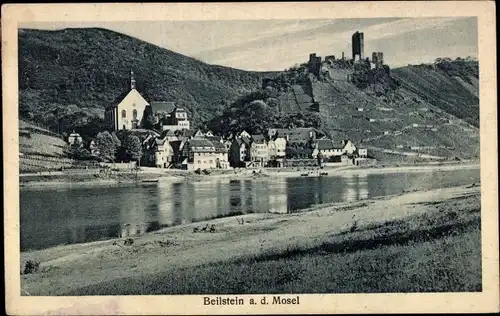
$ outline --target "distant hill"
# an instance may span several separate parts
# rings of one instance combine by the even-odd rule
[[[95,115],[103,115],[103,109],[128,87],[130,69],[135,72],[138,89],[148,100],[174,101],[188,110],[196,123],[206,119],[223,109],[226,103],[232,101],[238,96],[260,86],[262,78],[273,74],[246,71],[220,66],[213,66],[126,35],[104,29],[94,28],[83,28],[54,31],[19,29],[19,68],[20,112],[21,116],[51,124],[50,117],[53,111],[59,108],[70,108],[74,111],[82,109]]]

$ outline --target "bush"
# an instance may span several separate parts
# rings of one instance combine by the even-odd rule
[[[35,273],[39,271],[39,267],[40,263],[37,261],[32,260],[28,260],[25,265],[24,269],[23,274],[28,274]]]

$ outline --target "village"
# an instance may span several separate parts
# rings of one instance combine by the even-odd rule
[[[153,167],[169,169],[180,169],[200,172],[204,170],[242,168],[263,168],[270,167],[277,168],[306,166],[311,167],[321,167],[348,165],[362,166],[376,164],[376,159],[369,157],[367,148],[354,143],[348,139],[330,139],[316,128],[301,127],[291,128],[270,128],[262,133],[252,135],[244,130],[226,137],[216,135],[210,130],[192,129],[188,111],[170,101],[147,101],[137,89],[134,73],[131,69],[128,89],[118,96],[114,103],[105,108],[105,121],[110,133],[128,132],[138,135],[141,143],[140,154],[133,161],[144,167]],[[349,63],[343,67],[351,68],[366,61],[374,67],[379,68],[383,67],[383,53],[374,51],[372,63],[368,58],[364,59],[364,44],[363,33],[356,32],[352,37],[353,51],[352,60],[347,61],[342,52],[342,58],[337,63]],[[325,64],[336,60],[334,56],[327,56],[323,62],[316,54],[310,54],[308,63],[309,73],[318,76],[325,75]],[[68,144],[73,147],[84,146],[81,136],[73,131],[67,138]],[[86,143],[91,157],[99,158],[99,147],[94,140]],[[273,80],[263,79],[263,87]],[[128,163],[128,161],[107,161],[105,162],[122,163]],[[346,78],[350,79],[350,74],[346,73]]]
[[[187,111],[171,102],[147,102],[136,89],[133,71],[131,71],[130,90],[122,96],[120,100],[106,109],[105,117],[111,132],[127,131],[141,135],[141,156],[137,161],[141,166],[194,171],[210,170],[214,169],[282,167],[313,166],[364,165],[373,164],[377,161],[368,157],[367,149],[356,145],[350,140],[330,140],[315,128],[271,128],[264,134],[252,135],[244,130],[227,138],[213,134],[210,130],[191,129]],[[81,136],[77,133],[71,133],[67,140],[70,146],[84,146]],[[94,140],[88,143],[89,152],[95,157],[99,157],[99,149]],[[154,129],[144,129],[146,117],[153,115]]]

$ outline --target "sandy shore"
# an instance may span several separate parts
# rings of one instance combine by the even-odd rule
[[[360,228],[373,224],[407,218],[413,215],[426,213],[433,209],[432,202],[452,200],[461,197],[480,194],[480,186],[464,186],[450,188],[408,193],[396,196],[322,206],[308,211],[295,214],[250,214],[176,226],[133,238],[133,245],[124,245],[123,240],[111,240],[81,244],[59,246],[42,250],[21,253],[21,268],[29,260],[40,261],[40,271],[32,274],[21,275],[22,295],[63,295],[83,287],[112,282],[119,279],[146,276],[155,273],[219,262],[234,260],[266,253],[271,249],[275,251],[285,251],[290,247],[307,247],[316,245],[332,234],[346,232],[353,226],[353,217]],[[215,233],[194,232],[193,228],[207,225],[214,225]]]
[[[355,174],[365,175],[366,174],[372,174],[406,172],[431,172],[472,169],[479,169],[479,163],[471,164],[444,164],[440,165],[434,164],[423,165],[389,166],[380,166],[364,167],[348,166],[330,167],[322,169],[316,168],[280,168],[240,169],[219,171],[215,171],[208,175],[199,175],[192,172],[173,170],[164,170],[160,171],[155,168],[144,168],[144,171],[139,174],[138,180],[156,178],[162,181],[178,182],[189,181],[208,181],[216,179],[235,179],[265,177],[299,177],[303,174],[307,173],[311,176],[317,176],[321,173],[328,173],[328,176],[337,176]],[[123,177],[119,175],[113,178],[87,178],[76,181],[71,181],[64,177],[55,177],[52,179],[37,179],[36,177],[27,181],[21,181],[20,187],[69,186],[102,185],[128,184],[138,182],[127,174],[127,176]]]

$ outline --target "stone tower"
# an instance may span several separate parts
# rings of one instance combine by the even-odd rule
[[[352,56],[353,60],[356,60],[356,56],[358,55],[360,60],[364,58],[364,34],[357,31],[352,36]]]

